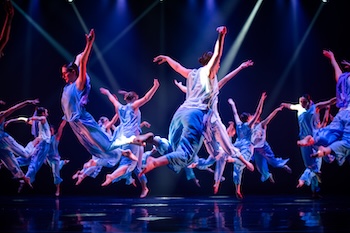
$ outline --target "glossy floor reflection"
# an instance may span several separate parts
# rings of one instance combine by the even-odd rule
[[[325,197],[319,200],[314,200],[307,197],[283,196],[247,196],[242,202],[233,197],[222,196],[208,197],[157,197],[141,199],[136,199],[105,197],[86,197],[80,196],[55,198],[49,197],[1,197],[0,220],[0,232],[144,232],[271,232],[350,232],[350,200],[346,197]]]

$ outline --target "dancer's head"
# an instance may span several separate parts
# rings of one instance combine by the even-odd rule
[[[305,94],[300,97],[299,98],[299,103],[304,109],[308,109],[310,106],[312,102],[311,98],[309,94]]]
[[[98,125],[101,127],[110,121],[109,120],[106,116],[105,118],[105,116],[101,116],[98,121]]]
[[[42,107],[38,107],[36,110],[37,117],[38,116],[48,116],[48,110],[46,108]]]
[[[62,78],[64,79],[66,83],[71,83],[75,81],[78,78],[79,74],[79,69],[77,65],[73,62],[71,62],[71,63],[63,65],[61,69]]]
[[[240,114],[240,118],[243,123],[248,122],[252,117],[252,115],[251,114],[247,112],[242,112],[244,113]]]
[[[139,97],[136,93],[137,92],[132,91],[126,92],[128,91],[119,90],[118,93],[123,95],[124,97],[124,101],[125,99],[126,103],[131,103],[140,98]]]

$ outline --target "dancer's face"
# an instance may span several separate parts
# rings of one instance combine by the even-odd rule
[[[299,103],[303,108],[307,109],[309,104],[309,101],[304,97],[300,97],[299,99]]]
[[[75,71],[70,69],[67,69],[67,67],[62,67],[61,71],[62,73],[62,77],[65,81],[67,83],[71,83],[75,81],[77,77],[76,76]]]

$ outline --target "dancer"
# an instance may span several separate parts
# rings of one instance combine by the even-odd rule
[[[228,102],[231,106],[236,126],[236,133],[237,137],[233,145],[240,150],[240,152],[243,156],[246,161],[250,161],[253,154],[253,145],[251,139],[253,126],[259,118],[262,112],[263,103],[267,97],[265,92],[263,92],[259,101],[259,103],[255,112],[253,116],[249,113],[245,112],[238,116],[238,114],[235,103],[232,99],[228,99]],[[235,185],[236,191],[235,191],[237,199],[243,199],[243,195],[241,189],[243,172],[246,165],[239,160],[234,163],[233,168],[234,166],[233,173],[233,181]]]
[[[336,85],[336,105],[339,109],[332,122],[328,125],[307,136],[302,140],[298,141],[298,145],[302,147],[309,146],[313,146],[317,149],[316,153],[312,154],[312,157],[323,157],[329,155],[334,155],[340,167],[345,161],[350,152],[349,151],[350,146],[349,123],[350,116],[349,103],[350,90],[349,85],[349,80],[350,72],[345,71],[343,72],[335,57],[333,52],[329,50],[323,50],[323,55],[330,60],[334,70]],[[350,62],[343,60],[341,63],[347,71],[350,67]]]
[[[101,93],[107,96],[114,106],[116,111],[119,114],[120,124],[121,129],[119,133],[121,136],[128,137],[135,135],[139,135],[141,132],[141,114],[140,107],[141,107],[151,100],[155,93],[159,87],[159,83],[158,79],[154,79],[153,85],[149,91],[141,98],[133,91],[129,92],[123,91],[118,93],[123,94],[126,105],[121,104],[110,92],[109,90],[104,88],[100,88]],[[119,166],[113,173],[106,176],[106,179],[102,186],[106,186],[112,182],[115,179],[129,172],[135,171],[137,175],[141,172],[142,160],[142,155],[144,151],[142,146],[129,144],[121,147],[124,149],[130,149],[134,155],[138,156],[138,161],[132,161],[127,158],[121,158]],[[145,175],[138,176],[142,189],[140,197],[142,198],[146,196],[149,190],[147,187],[147,179]]]
[[[253,157],[257,169],[261,175],[261,181],[264,182],[269,179],[270,183],[275,183],[272,173],[269,172],[268,164],[276,168],[283,168],[286,172],[290,173],[292,172],[291,168],[287,164],[290,158],[284,159],[276,157],[269,144],[266,140],[266,136],[267,126],[272,119],[274,118],[277,113],[283,109],[283,106],[279,106],[267,116],[264,120],[260,121],[260,117],[256,123],[253,127],[252,136],[252,141],[254,148]]]
[[[114,158],[106,159],[101,159],[93,155],[92,156],[91,158],[88,162],[84,163],[84,164],[82,169],[77,171],[72,177],[72,179],[77,179],[75,185],[79,185],[86,177],[96,178],[97,176],[101,171],[104,166],[107,167],[114,167],[119,161]],[[110,121],[106,116],[101,116],[98,121],[98,125],[100,126],[103,131],[108,137],[111,141],[113,139],[114,135],[116,135],[118,131],[118,127],[114,125],[118,121],[119,117],[119,115],[117,112]],[[101,165],[96,165],[99,163]]]
[[[199,165],[198,169],[208,169],[215,161],[220,159],[221,156],[225,156],[225,160],[220,160],[221,165],[216,166],[214,176],[214,195],[218,192],[219,185],[222,180],[223,171],[225,167],[227,156],[231,157],[233,163],[235,157],[242,161],[246,165],[249,170],[254,171],[254,166],[250,162],[245,160],[243,156],[240,154],[239,150],[232,145],[232,141],[227,134],[226,128],[224,124],[222,123],[220,115],[218,111],[218,96],[219,92],[224,85],[230,80],[234,77],[242,70],[254,64],[252,60],[247,61],[242,63],[235,69],[229,73],[223,78],[218,82],[218,88],[213,90],[217,90],[217,93],[213,94],[213,104],[210,112],[209,112],[205,127],[204,140],[204,144],[209,155],[208,160],[199,159],[198,163]],[[187,89],[179,82],[175,81],[175,83],[179,88],[181,90],[186,93]],[[194,162],[191,167],[198,166]]]
[[[54,180],[54,185],[55,183],[56,189],[55,196],[60,196],[60,185],[63,180],[60,175],[60,171],[63,165],[65,165],[70,161],[68,160],[63,160],[62,162],[60,154],[58,150],[59,143],[61,139],[63,130],[66,124],[66,120],[62,120],[56,132],[55,128],[52,124],[50,127],[51,136],[50,141],[50,145],[49,150],[47,156],[47,162],[50,166],[51,167]]]
[[[0,112],[0,158],[3,164],[12,174],[15,179],[22,180],[31,187],[30,178],[26,177],[19,165],[15,156],[15,155],[26,158],[30,156],[22,145],[19,144],[13,137],[6,133],[4,129],[6,122],[6,118],[8,117],[16,111],[30,104],[35,105],[39,103],[38,99],[33,100],[26,100],[19,103],[7,109]]]
[[[65,81],[66,85],[63,90],[61,100],[61,106],[64,114],[64,118],[69,124],[72,130],[80,142],[90,154],[100,158],[116,158],[118,161],[122,155],[127,156],[133,160],[137,160],[136,156],[132,154],[130,150],[122,150],[117,147],[127,143],[133,143],[142,144],[147,139],[154,136],[151,132],[145,135],[135,136],[128,138],[118,138],[118,140],[111,142],[106,134],[101,129],[98,124],[90,113],[86,111],[85,107],[90,88],[89,79],[86,72],[88,59],[95,39],[95,33],[92,28],[86,36],[86,45],[84,51],[77,57],[76,61],[69,64],[62,67],[62,77]],[[80,65],[74,63],[76,62]]]
[[[32,133],[36,140],[35,146],[33,151],[28,159],[24,158],[18,158],[18,163],[22,166],[25,164],[29,164],[27,172],[25,176],[29,178],[32,184],[35,180],[35,178],[37,173],[46,159],[50,148],[50,144],[51,134],[49,124],[47,118],[49,114],[47,109],[43,107],[38,107],[35,111],[33,116],[28,119],[28,123],[32,125]],[[25,181],[21,181],[18,192],[21,192]]]
[[[212,95],[216,92],[212,89],[217,86],[217,80],[216,76],[218,71],[222,54],[224,39],[227,32],[226,26],[217,27],[218,37],[215,44],[214,53],[210,52],[206,52],[199,60],[202,66],[198,69],[187,69],[168,56],[160,55],[154,58],[154,62],[160,64],[167,62],[172,69],[186,78],[186,86],[187,88],[186,99],[182,105],[178,108],[174,115],[170,124],[168,138],[172,148],[171,152],[156,158],[149,156],[145,166],[140,175],[145,174],[158,167],[168,165],[168,167],[177,173],[182,169],[194,162],[194,159],[203,143],[204,122],[204,118],[212,104]]]
[[[0,38],[0,58],[4,56],[4,54],[3,52],[9,40],[11,29],[12,22],[14,15],[14,8],[13,8],[11,0],[7,0],[4,4],[4,8],[6,12],[5,20],[1,31]]]
[[[308,137],[308,135],[313,135],[314,131],[319,127],[320,121],[316,109],[320,109],[324,108],[336,100],[334,98],[328,101],[320,102],[316,104],[312,101],[310,95],[305,94],[299,98],[299,104],[282,103],[281,106],[291,110],[295,110],[297,111],[299,126],[299,140],[301,141]],[[320,187],[321,177],[320,179],[321,172],[322,158],[315,158],[311,156],[315,151],[313,147],[310,145],[300,147],[300,149],[305,168],[304,172],[300,177],[298,181],[297,188],[301,188],[305,184],[311,187],[312,195],[315,199],[316,198],[320,197]]]

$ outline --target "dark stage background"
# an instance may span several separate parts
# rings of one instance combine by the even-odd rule
[[[57,126],[62,116],[60,105],[60,94],[64,84],[60,76],[60,67],[74,58],[85,46],[85,35],[91,27],[95,29],[96,36],[95,45],[88,64],[88,71],[92,79],[93,88],[87,109],[97,119],[102,115],[112,118],[114,109],[105,96],[99,93],[99,87],[106,87],[117,93],[117,89],[134,90],[141,96],[152,86],[155,76],[160,80],[160,87],[151,101],[141,108],[143,119],[151,123],[151,128],[143,131],[166,137],[172,115],[185,98],[173,83],[173,79],[185,80],[166,65],[153,64],[152,59],[159,54],[169,55],[188,68],[198,67],[197,58],[205,51],[212,50],[217,36],[216,26],[227,25],[228,31],[224,48],[220,78],[246,60],[251,59],[255,62],[254,66],[243,70],[221,90],[219,106],[223,124],[234,119],[227,98],[234,98],[239,112],[253,112],[263,91],[268,92],[262,116],[265,117],[282,102],[296,102],[302,94],[309,93],[315,102],[329,99],[335,95],[335,85],[332,66],[322,54],[323,49],[332,49],[339,60],[350,59],[350,52],[348,32],[348,16],[350,2],[346,0],[331,0],[327,3],[317,0],[268,0],[264,1],[244,0],[217,1],[211,0],[166,0],[162,1],[142,0],[76,0],[73,5],[65,0],[14,0],[15,14],[9,43],[4,51],[5,55],[0,61],[0,98],[8,103],[3,109],[28,98],[40,98],[40,105],[49,109],[49,122]],[[297,181],[304,169],[299,149],[296,144],[298,137],[298,125],[296,111],[282,110],[268,126],[268,140],[276,155],[290,159],[289,165],[294,170],[291,175],[280,169],[271,168],[276,183],[261,183],[259,172],[245,171],[242,185],[244,194],[298,194],[311,192],[309,187],[296,189]],[[138,196],[141,189],[125,185],[123,181],[100,188],[106,173],[113,170],[105,168],[96,179],[87,178],[77,187],[71,177],[90,157],[67,125],[59,148],[62,159],[70,159],[70,163],[62,169],[62,195],[97,195]],[[149,196],[166,195],[212,195],[213,176],[205,171],[195,170],[202,186],[198,188],[186,178],[184,173],[176,174],[166,167],[161,167],[147,174],[150,191]],[[336,164],[323,164],[321,186],[324,193],[349,193],[345,179],[350,175],[348,162],[341,167]],[[22,193],[33,194],[53,194],[55,189],[49,168],[45,164],[37,175],[33,190],[25,189]],[[6,169],[0,169],[0,194],[16,194],[18,184]],[[32,139],[29,126],[24,124],[12,124],[6,130],[23,145]],[[219,195],[234,195],[232,176],[232,164],[228,164],[224,174],[226,178],[219,191]],[[34,107],[26,107],[13,115],[31,115]],[[242,38],[241,43],[231,50],[237,38]],[[2,23],[5,14],[1,7],[0,16]],[[261,3],[254,16],[254,6]],[[227,61],[229,70],[222,70]],[[251,18],[251,24],[245,24]],[[240,36],[245,27],[246,32]],[[204,149],[201,154],[206,156]]]

